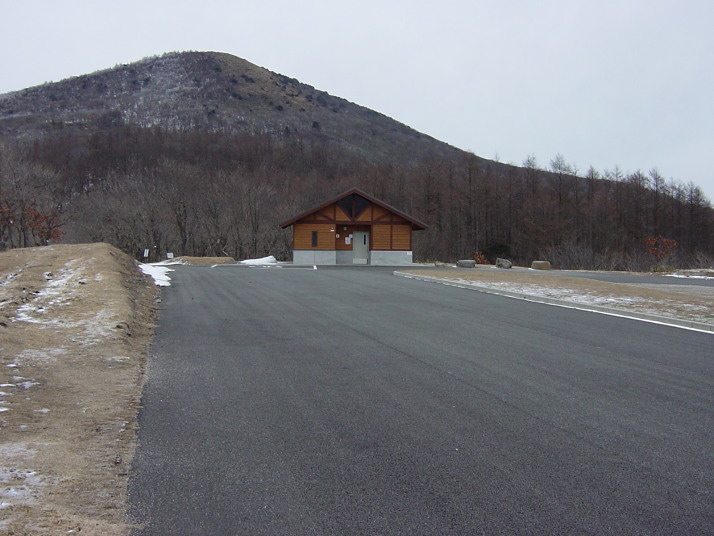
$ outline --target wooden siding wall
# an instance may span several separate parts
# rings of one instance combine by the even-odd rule
[[[296,223],[294,226],[294,249],[299,250],[334,250],[334,232],[331,231],[335,228],[333,224],[301,223]],[[318,231],[318,243],[317,247],[312,247],[312,231]]]
[[[396,251],[407,251],[411,250],[411,226],[407,225],[372,225],[371,250]]]
[[[365,231],[370,232],[370,249],[385,251],[410,251],[412,247],[411,239],[412,233],[412,226],[408,221],[379,206],[371,205],[367,208],[353,220],[336,204],[332,204],[308,215],[293,225],[293,249],[298,250],[352,250],[352,245],[344,244],[344,236],[359,231]],[[318,247],[312,247],[312,231],[318,231]]]
[[[392,238],[392,245],[391,249],[394,250],[410,251],[412,249],[411,240],[412,234],[411,225],[393,225],[392,228],[393,233]]]
[[[373,250],[390,250],[391,240],[391,232],[392,226],[388,225],[375,225],[372,227],[371,240],[371,245]]]

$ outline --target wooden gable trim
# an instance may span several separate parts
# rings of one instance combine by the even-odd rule
[[[414,230],[423,230],[427,228],[426,224],[407,215],[385,203],[356,188],[354,188],[316,207],[311,208],[295,217],[280,224],[283,229],[299,221],[308,221],[307,218],[325,209],[350,195],[357,194],[373,204],[380,207],[401,218],[411,225]],[[358,222],[362,224],[368,224],[375,220],[370,212],[370,221],[362,221],[354,218],[354,214],[347,215],[353,218],[350,222]],[[333,214],[335,214],[336,210],[333,205]]]
[[[365,221],[361,220],[343,220],[329,221],[322,219],[306,219],[300,219],[298,223],[324,224],[345,225],[372,226],[376,224],[398,226],[411,226],[412,224],[406,221],[396,221],[374,220]]]
[[[395,220],[395,214],[389,212],[383,215],[373,219],[373,221],[378,222],[388,222],[396,224],[409,223],[400,218]]]
[[[334,211],[335,217],[335,221],[351,221],[349,215],[345,213],[342,209],[335,204],[333,204]]]
[[[321,210],[322,211],[316,211],[314,214],[316,218],[316,219],[320,216],[325,219],[322,221],[333,222],[336,220],[335,219],[334,210],[332,215],[326,214],[325,213],[325,212]]]

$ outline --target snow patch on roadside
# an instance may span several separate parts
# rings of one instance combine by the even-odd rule
[[[693,279],[710,280],[714,280],[714,277],[710,276],[702,275],[691,274],[681,273],[674,273],[672,274],[665,274],[665,277],[681,278],[686,279]]]
[[[254,259],[247,259],[239,262],[239,264],[248,265],[277,265],[278,263],[274,256],[271,255],[266,257]]]
[[[187,265],[189,264],[185,261],[180,259],[173,258],[175,259],[169,259],[153,263],[150,263],[151,266],[162,266],[183,265]]]
[[[445,280],[467,285],[544,298],[551,298],[586,305],[594,305],[617,308],[634,308],[643,313],[657,315],[662,313],[662,308],[673,307],[677,304],[669,300],[659,301],[659,309],[651,308],[652,302],[644,298],[638,297],[626,297],[606,295],[583,291],[575,291],[571,289],[504,282],[490,282],[482,281],[476,282],[463,279],[445,279]],[[693,313],[699,312],[704,313],[708,311],[706,307],[690,304],[687,309]]]
[[[139,268],[143,273],[152,277],[157,286],[171,286],[171,279],[168,273],[174,271],[173,269],[165,267],[165,265],[153,264],[139,264]],[[173,264],[179,264],[178,262]]]

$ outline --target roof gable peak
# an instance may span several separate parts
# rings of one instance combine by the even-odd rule
[[[347,215],[355,220],[371,203],[381,207],[388,211],[393,213],[410,222],[414,230],[422,230],[427,228],[427,225],[420,221],[415,219],[387,204],[377,199],[358,188],[353,188],[333,198],[320,205],[311,208],[291,219],[280,224],[281,228],[285,228],[304,218],[333,204],[337,204]]]

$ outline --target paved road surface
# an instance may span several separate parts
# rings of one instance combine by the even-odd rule
[[[386,271],[350,269],[327,270],[178,267],[173,287],[166,289],[145,390],[139,445],[130,486],[130,513],[145,526],[136,535],[325,535],[714,534],[714,339],[712,335],[510,299],[392,276]]]

